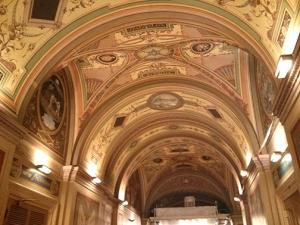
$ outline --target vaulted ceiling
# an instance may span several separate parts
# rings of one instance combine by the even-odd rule
[[[140,187],[134,190],[141,190],[141,205],[147,214],[154,203],[173,193],[193,193],[210,196],[221,201],[231,210],[236,210],[232,197],[241,187],[240,170],[247,167],[251,158],[259,150],[262,134],[269,125],[276,88],[276,84],[272,75],[277,58],[283,50],[288,28],[293,26],[295,21],[294,1],[266,1],[256,2],[236,0],[232,1],[123,1],[61,1],[55,19],[51,22],[32,18],[30,4],[24,4],[17,0],[13,1],[4,0],[0,4],[0,25],[0,57],[0,86],[2,107],[16,115],[25,126],[55,153],[60,164],[80,165],[87,173],[91,166],[103,180],[103,184],[117,197],[124,200],[130,177],[138,173]]]

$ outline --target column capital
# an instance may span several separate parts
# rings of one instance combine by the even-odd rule
[[[62,169],[62,178],[64,182],[69,181],[74,181],[76,177],[79,167],[77,166],[70,165],[66,166],[63,166]]]
[[[253,158],[253,160],[256,166],[259,171],[266,170],[272,169],[271,168],[270,158],[269,154],[262,154],[264,155],[259,155]]]

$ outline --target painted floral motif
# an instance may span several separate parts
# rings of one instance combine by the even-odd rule
[[[173,53],[173,49],[169,48],[165,47],[167,46],[150,45],[141,49],[136,52],[137,57],[144,60],[156,60],[168,57],[169,56]]]
[[[277,14],[279,2],[276,0],[248,0],[244,1],[236,0],[230,1],[232,0],[218,0],[218,4],[223,7],[231,10],[235,14],[241,15],[244,19],[251,23],[252,27],[254,25],[258,32],[266,32],[268,38],[271,40],[272,34],[273,29],[277,18]]]
[[[95,0],[71,0],[71,2],[73,5],[73,6],[67,9],[65,9],[65,14],[67,11],[69,15],[70,14],[77,10],[77,9],[91,7],[95,4]]]
[[[284,15],[284,16],[281,27],[280,32],[278,36],[277,41],[281,48],[282,46],[283,48],[284,41],[288,31],[289,26],[291,21],[291,17],[287,11],[286,11]]]
[[[7,91],[13,93],[18,81],[20,80],[25,70],[20,65],[23,60],[32,54],[36,47],[37,39],[38,39],[47,32],[41,28],[32,28],[24,25],[23,20],[23,15],[20,13],[24,11],[24,5],[20,4],[20,0],[2,1],[3,2],[0,6],[0,62],[8,71],[1,71],[6,75],[10,75],[7,80],[6,87]]]

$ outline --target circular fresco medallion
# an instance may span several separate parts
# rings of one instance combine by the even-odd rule
[[[174,93],[168,92],[160,92],[162,93],[157,93],[152,95],[148,100],[148,106],[153,109],[160,110],[168,110],[180,108],[183,104],[183,98],[178,95]]]
[[[214,44],[209,42],[200,42],[196,43],[192,45],[191,44],[191,49],[194,53],[199,54],[203,54],[208,53],[214,48]]]
[[[52,76],[51,78],[44,82],[39,91],[38,96],[38,116],[42,127],[46,130],[53,133],[61,127],[64,116],[65,106],[65,95],[63,87],[61,82],[56,76]]]
[[[155,60],[164,58],[169,56],[172,55],[173,51],[173,50],[168,48],[164,46],[152,45],[148,46],[147,46],[141,49],[136,52],[137,57],[141,59],[151,60]]]
[[[106,64],[110,64],[114,63],[117,59],[117,56],[113,54],[102,54],[104,55],[100,55],[96,56],[96,60],[101,63]]]

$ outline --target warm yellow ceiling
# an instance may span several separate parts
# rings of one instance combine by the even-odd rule
[[[0,84],[2,101],[13,111],[18,112],[24,97],[23,93],[27,91],[34,80],[38,78],[40,73],[44,74],[67,54],[79,45],[84,45],[96,36],[114,27],[124,27],[143,18],[162,21],[166,18],[172,18],[174,24],[179,19],[189,21],[194,24],[199,24],[203,27],[229,35],[232,41],[240,44],[240,46],[263,58],[271,70],[273,69],[278,57],[284,48],[284,41],[289,32],[294,32],[298,30],[297,15],[299,5],[297,0],[286,0],[253,2],[238,0],[234,1],[212,0],[200,1],[196,0],[180,1],[132,1],[128,0],[116,1],[82,1],[62,0],[56,16],[55,21],[31,20],[30,15],[31,0],[26,4],[18,0],[3,0],[1,4],[0,30],[1,40],[0,62],[1,78]],[[127,43],[122,43],[122,34],[120,34],[118,43],[125,47]],[[145,39],[144,45],[149,40]]]
[[[62,1],[62,7],[55,25],[26,19],[27,6],[17,0],[0,2],[0,13],[6,17],[0,17],[0,92],[0,99],[4,108],[8,109],[20,119],[27,128],[52,150],[59,155],[61,162],[81,166],[87,173],[91,164],[96,168],[96,173],[115,196],[124,197],[128,180],[137,170],[142,181],[144,200],[148,199],[147,207],[164,195],[178,191],[195,191],[214,194],[231,206],[234,181],[241,187],[240,170],[247,167],[251,158],[259,151],[263,129],[268,126],[276,90],[276,84],[272,75],[275,63],[284,48],[283,44],[288,28],[296,29],[296,10],[299,4],[295,0],[254,2],[238,0],[232,1],[197,0],[177,1],[75,1]],[[60,93],[55,100],[56,106],[55,119],[48,118],[47,103],[52,83]],[[67,145],[57,145],[57,138],[64,141],[67,133],[69,138]],[[254,100],[255,84],[259,87],[259,98]],[[262,113],[258,118],[258,108],[257,103],[262,107]],[[201,183],[201,188],[194,188]],[[182,180],[187,183],[179,185]]]

